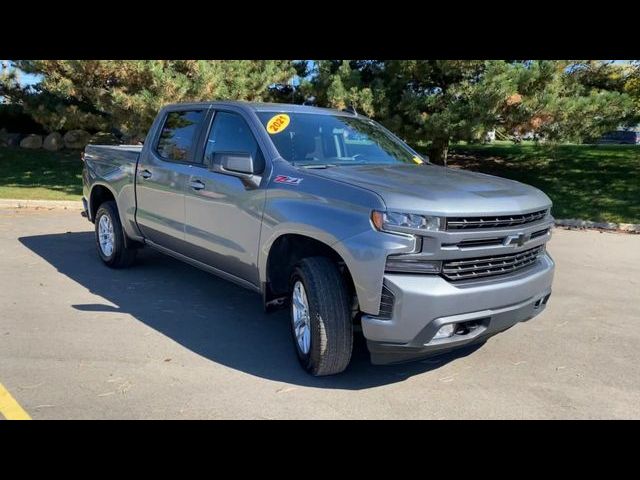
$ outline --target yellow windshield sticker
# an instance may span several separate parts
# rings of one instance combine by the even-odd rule
[[[269,134],[276,134],[281,132],[286,129],[290,122],[290,117],[286,114],[278,114],[271,118],[268,122],[266,126],[267,130]]]
[[[423,160],[422,160],[416,156],[415,156],[411,159],[417,164],[423,164]]]

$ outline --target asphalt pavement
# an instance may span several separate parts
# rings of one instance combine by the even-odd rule
[[[357,336],[352,364],[344,374],[320,378],[309,377],[297,364],[289,334],[287,313],[263,314],[260,296],[146,248],[134,267],[116,272],[102,265],[95,251],[92,225],[73,210],[0,209],[0,383],[9,395],[0,396],[0,404],[10,398],[34,419],[203,419],[244,418],[269,419],[298,418],[328,419],[565,418],[640,418],[640,235],[556,229],[548,248],[557,263],[553,295],[544,314],[494,337],[481,347],[445,356],[397,366],[371,366],[363,339]]]

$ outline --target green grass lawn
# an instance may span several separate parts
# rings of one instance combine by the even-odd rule
[[[497,142],[492,144],[480,145],[459,144],[451,148],[450,165],[491,174],[527,183],[543,190],[554,202],[553,213],[556,218],[578,218],[587,220],[629,223],[640,223],[640,146],[626,145],[537,145],[527,142],[517,145],[510,142]]]
[[[70,200],[80,200],[82,195],[82,181],[81,177],[82,165],[79,152],[64,150],[57,152],[51,152],[44,150],[31,150],[14,147],[0,147],[0,198],[25,199]]]
[[[553,213],[556,218],[579,218],[587,220],[632,223],[640,223],[640,146],[610,145],[565,145],[550,146],[527,143],[516,145],[509,142],[497,142],[489,145],[471,145],[461,144],[452,146],[449,163],[453,166],[488,173],[520,181],[541,188],[554,202]],[[80,200],[82,192],[81,175],[82,164],[77,151],[51,152],[40,150],[0,147],[0,198],[72,200]]]

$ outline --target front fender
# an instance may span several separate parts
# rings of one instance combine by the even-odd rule
[[[344,208],[344,205],[339,205],[321,198],[310,198],[306,195],[288,196],[289,195],[267,199],[264,211],[258,260],[258,264],[261,282],[266,282],[267,262],[271,247],[280,236],[288,234],[296,234],[312,238],[330,246],[345,238],[355,235],[371,228],[369,218],[370,212],[368,208],[351,205],[351,208]]]
[[[356,289],[360,310],[371,315],[377,315],[379,311],[384,275],[386,259],[389,254],[406,253],[414,251],[416,239],[412,236],[384,233],[370,228],[369,230],[342,240],[332,245],[333,249],[341,256],[350,272]]]
[[[370,221],[371,208],[364,204],[359,205],[325,197],[308,195],[301,192],[285,192],[267,199],[264,213],[258,262],[261,283],[266,283],[267,263],[271,247],[280,236],[288,234],[296,234],[306,236],[319,241],[334,249],[344,261],[353,279],[361,310],[374,316],[378,313],[386,258],[390,253],[403,253],[413,251],[415,247],[415,238],[410,236],[389,234],[375,230]]]

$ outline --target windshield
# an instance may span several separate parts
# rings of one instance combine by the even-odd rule
[[[278,151],[283,158],[295,165],[311,167],[315,166],[320,167],[350,165],[385,164],[399,164],[403,163],[418,164],[424,163],[423,159],[401,142],[395,139],[372,121],[368,119],[343,116],[305,113],[256,112],[269,134]]]

